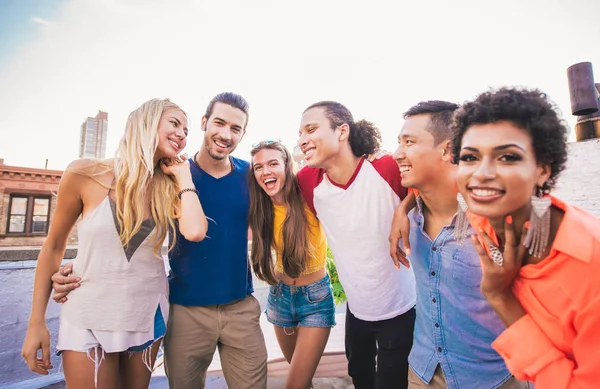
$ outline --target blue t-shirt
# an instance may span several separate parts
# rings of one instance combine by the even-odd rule
[[[205,239],[200,242],[188,242],[177,230],[177,240],[175,248],[169,253],[170,271],[169,278],[171,303],[187,306],[202,306],[227,303],[244,298],[253,292],[252,277],[248,259],[248,226],[247,221],[249,209],[248,162],[231,157],[233,169],[228,175],[217,179],[203,171],[191,157],[190,168],[194,184],[199,193],[199,197],[208,222],[208,229]]]

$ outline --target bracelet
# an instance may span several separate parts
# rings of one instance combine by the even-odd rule
[[[183,193],[188,192],[193,192],[197,195],[199,196],[197,189],[193,188],[184,188],[186,189],[182,189],[177,195],[178,198],[181,199]]]

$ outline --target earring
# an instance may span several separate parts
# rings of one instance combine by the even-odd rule
[[[529,253],[535,257],[541,257],[546,250],[550,233],[550,213],[551,199],[548,197],[539,197],[534,195],[531,198],[532,209],[529,222],[530,222],[530,226],[528,230],[524,244],[529,250]]]
[[[468,208],[467,204],[462,195],[459,192],[457,195],[458,207],[456,216],[456,220],[454,228],[454,236],[456,241],[458,245],[462,245],[467,236],[469,224],[466,211],[467,212]]]

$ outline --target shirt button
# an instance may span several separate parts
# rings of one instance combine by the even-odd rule
[[[438,347],[437,350],[438,352],[442,352],[442,348],[440,347]]]
[[[437,323],[436,323],[433,325],[437,328],[439,328],[439,324]]]
[[[433,246],[432,249],[432,251],[436,251],[437,249],[437,247]]]
[[[434,298],[432,298],[432,302],[435,303],[436,303],[436,299]]]
[[[435,276],[436,275],[435,271],[432,271],[431,274],[431,276]]]

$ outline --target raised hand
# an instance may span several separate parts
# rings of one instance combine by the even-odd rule
[[[191,175],[190,170],[189,160],[187,154],[183,154],[171,159],[163,159],[160,164],[161,169],[164,173],[168,175],[173,176],[179,181],[182,175]]]
[[[504,247],[497,247],[491,238],[483,231],[478,232],[491,254],[485,249],[475,235],[470,236],[479,255],[482,267],[482,271],[483,275],[481,285],[481,291],[488,300],[492,299],[505,297],[512,294],[512,284],[522,265],[526,254],[526,248],[523,244],[526,234],[526,230],[524,229],[520,242],[517,242],[514,229],[511,218],[507,217],[505,220],[505,242]]]

